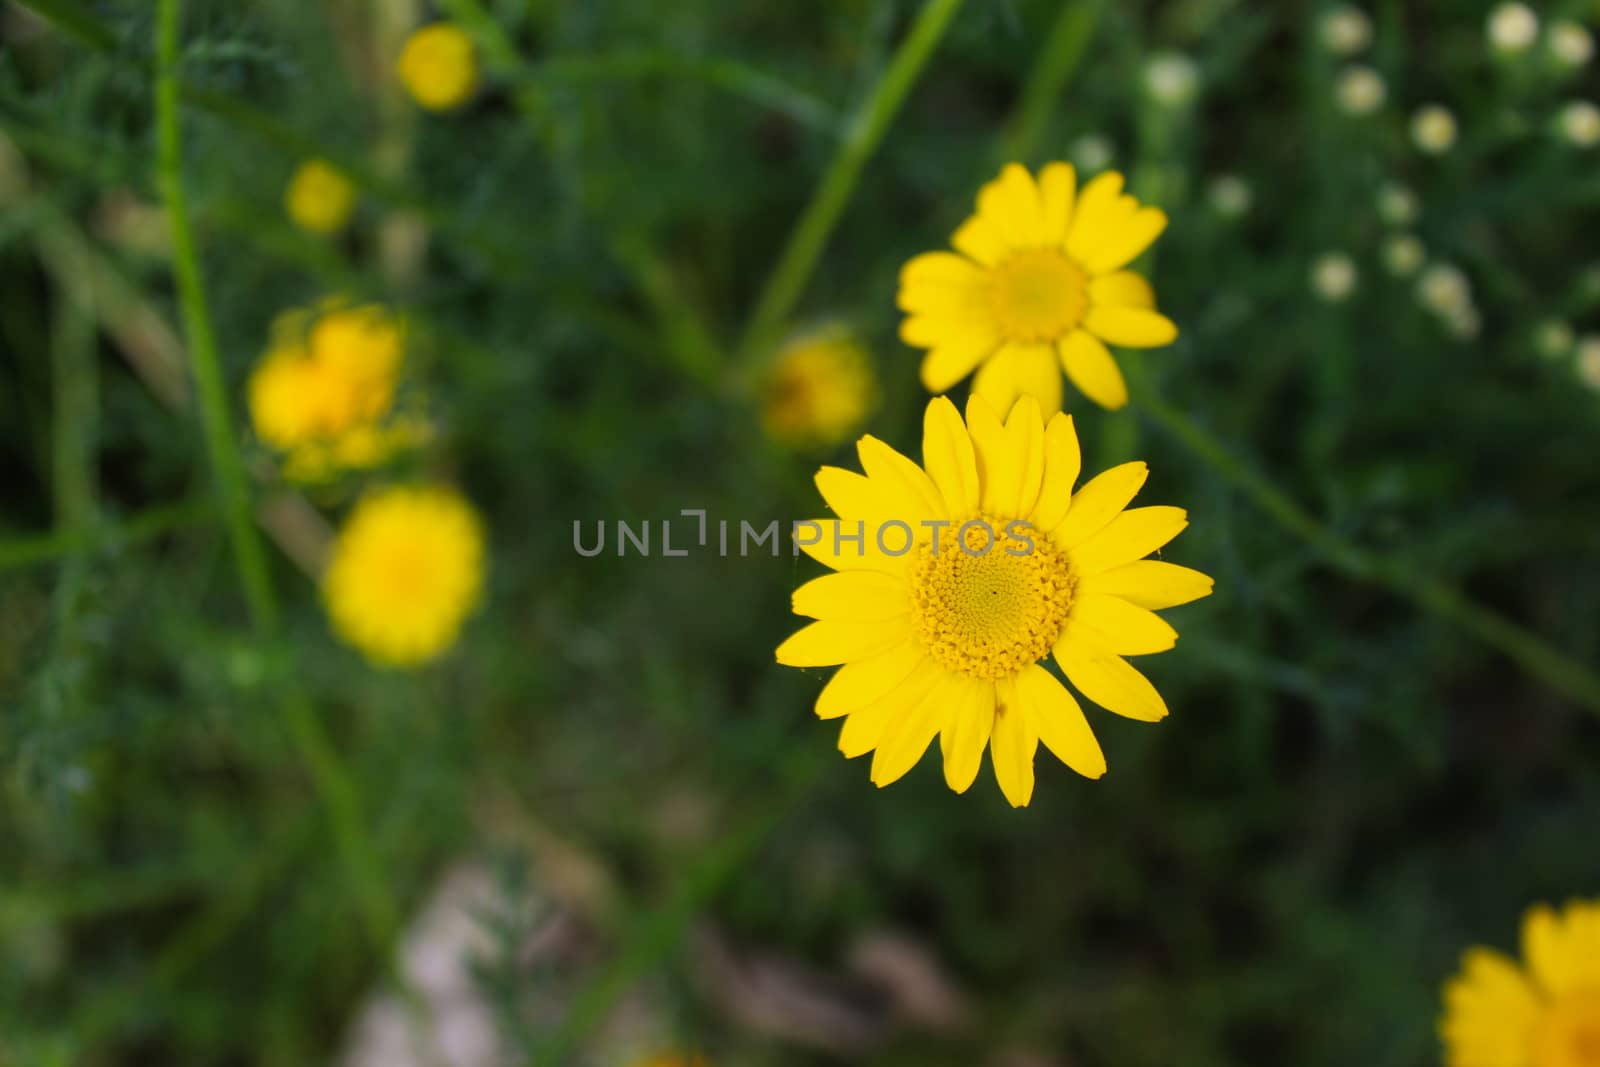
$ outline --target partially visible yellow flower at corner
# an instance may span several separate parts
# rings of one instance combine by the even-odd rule
[[[1079,189],[1072,165],[1051,162],[1036,176],[1013,162],[979,192],[976,211],[951,238],[956,252],[928,252],[909,261],[901,273],[898,303],[907,314],[900,335],[907,344],[928,350],[921,367],[922,382],[931,393],[944,393],[976,369],[973,390],[1002,413],[1022,394],[1034,397],[1046,417],[1062,409],[1061,370],[1087,396],[1108,410],[1122,407],[1129,397],[1123,376],[1107,344],[1140,348],[1167,345],[1178,337],[1175,324],[1156,310],[1154,292],[1144,277],[1125,268],[1155,241],[1168,224],[1165,213],[1123,193],[1123,175],[1104,171]]]
[[[634,1063],[634,1067],[710,1067],[710,1062],[704,1056],[697,1054],[666,1053],[647,1057]]]
[[[404,325],[390,310],[377,305],[346,306],[331,302],[318,311],[296,310],[280,316],[273,327],[271,344],[248,382],[248,406],[257,436],[283,456],[285,477],[302,482],[323,480],[342,470],[371,469],[401,450],[423,442],[431,431],[424,419],[393,414],[405,344]]]
[[[482,523],[469,502],[452,488],[398,485],[371,492],[360,500],[339,532],[322,580],[323,596],[334,632],[378,666],[413,667],[433,660],[454,645],[463,624],[480,598],[487,559]]]
[[[1210,595],[1213,579],[1192,569],[1147,559],[1188,525],[1183,509],[1163,506],[1128,508],[1149,474],[1142,461],[1114,467],[1075,489],[1082,461],[1072,418],[1058,412],[1046,422],[1032,397],[1021,397],[1004,423],[984,398],[973,396],[964,421],[948,398],[934,398],[925,411],[922,467],[870,435],[857,442],[864,474],[824,466],[815,481],[838,521],[817,520],[821,537],[796,539],[805,552],[835,571],[803,585],[792,596],[795,613],[815,620],[777,647],[777,662],[796,667],[840,666],[815,702],[818,717],[843,720],[838,746],[848,759],[872,752],[871,780],[882,788],[904,776],[939,736],[947,785],[962,793],[974,782],[987,747],[1001,791],[1014,807],[1029,804],[1034,788],[1034,756],[1040,742],[1078,773],[1097,779],[1107,770],[1104,755],[1076,698],[1040,661],[1051,658],[1079,693],[1115,714],[1150,723],[1166,717],[1168,708],[1151,682],[1125,658],[1170,650],[1179,636],[1156,612]]]
[[[1541,904],[1525,913],[1522,929],[1522,965],[1491,949],[1473,948],[1464,953],[1461,971],[1444,985],[1444,1013],[1439,1026],[1447,1067],[1591,1067],[1600,1064],[1600,900],[1569,902],[1561,913]]]
[[[353,214],[357,198],[356,187],[346,174],[324,160],[312,159],[301,163],[291,177],[284,194],[285,210],[291,221],[301,228],[320,235],[332,234],[344,228]]]
[[[478,69],[473,43],[465,32],[452,23],[439,22],[421,28],[412,33],[403,47],[397,66],[398,75],[413,99],[424,108],[435,111],[446,111],[462,105],[473,95],[478,81]]]
[[[842,442],[859,429],[878,402],[877,382],[869,355],[853,333],[841,326],[829,326],[796,338],[780,350],[765,374],[761,386],[762,421],[765,430],[772,439],[791,447],[828,446]]]

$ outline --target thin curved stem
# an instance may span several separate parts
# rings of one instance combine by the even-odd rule
[[[1495,648],[1532,675],[1596,714],[1600,714],[1600,675],[1551,646],[1533,632],[1476,603],[1451,586],[1419,573],[1402,563],[1358,547],[1323,524],[1263,476],[1248,467],[1213,436],[1147,388],[1135,382],[1132,395],[1137,406],[1279,524],[1318,550],[1333,567],[1352,577],[1378,584]]]
[[[158,151],[157,175],[170,223],[174,275],[209,458],[211,462],[241,585],[255,631],[265,640],[274,640],[278,630],[278,607],[271,584],[264,547],[255,525],[249,483],[236,440],[190,220],[182,163],[178,76],[180,0],[160,0],[157,16],[156,111]],[[281,711],[290,734],[326,808],[336,847],[347,870],[363,919],[378,951],[384,954],[398,923],[398,914],[362,816],[357,788],[309,701],[293,684]]]
[[[792,311],[813,273],[829,237],[852,198],[864,168],[964,0],[928,0],[891,62],[851,122],[847,132],[759,296],[739,345],[739,360],[747,372],[765,356],[766,348]]]

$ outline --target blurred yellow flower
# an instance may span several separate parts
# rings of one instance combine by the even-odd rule
[[[1447,152],[1455,145],[1458,134],[1458,126],[1455,116],[1449,109],[1437,104],[1427,104],[1413,114],[1411,129],[1413,140],[1421,150],[1430,155],[1441,155]]]
[[[1570,902],[1561,914],[1542,904],[1525,913],[1522,929],[1523,965],[1487,948],[1472,948],[1463,955],[1461,971],[1444,985],[1444,1015],[1439,1025],[1447,1067],[1593,1067],[1600,1062],[1600,900]]]
[[[404,347],[404,327],[392,313],[378,305],[345,306],[331,303],[318,312],[298,310],[284,314],[274,323],[270,347],[252,374],[248,386],[248,404],[255,431],[264,443],[285,455],[285,475],[295,481],[320,481],[342,470],[367,469],[381,464],[397,451],[420,442],[429,432],[424,421],[415,417],[392,417]]]
[[[368,494],[357,505],[339,532],[322,584],[324,598],[335,633],[378,665],[400,667],[417,666],[435,658],[453,646],[462,624],[475,605],[481,592],[486,552],[481,521],[471,505],[454,490],[434,487],[390,487]]]
[[[876,380],[869,355],[853,334],[841,327],[828,327],[795,339],[778,352],[760,387],[764,430],[775,440],[792,447],[839,444],[857,430],[871,412],[877,400]]]
[[[356,187],[345,174],[324,160],[312,159],[302,163],[293,174],[285,190],[285,210],[292,222],[303,229],[318,234],[332,234],[342,229],[352,216],[356,202]]]
[[[709,1067],[709,1061],[703,1056],[695,1054],[666,1053],[645,1058],[637,1063],[634,1067]]]
[[[1127,385],[1106,343],[1135,347],[1165,346],[1177,337],[1177,326],[1155,310],[1154,292],[1144,277],[1125,268],[1157,239],[1168,223],[1165,213],[1123,194],[1124,176],[1114,171],[1102,173],[1078,190],[1072,165],[1052,162],[1036,178],[1019,164],[1010,164],[978,193],[977,212],[958,229],[951,240],[957,252],[931,252],[913,258],[901,272],[898,304],[908,314],[899,332],[905,343],[928,350],[921,367],[922,382],[931,393],[944,393],[978,367],[972,389],[998,411],[1009,411],[1019,395],[1031,395],[1046,416],[1061,410],[1060,367],[1080,390],[1105,408],[1116,409],[1127,403]]]
[[[421,28],[412,33],[404,45],[397,66],[399,77],[419,106],[434,111],[445,111],[460,106],[471,97],[477,86],[478,70],[474,47],[468,35],[453,23],[439,22]]]
[[[964,421],[947,397],[934,398],[925,409],[922,467],[870,435],[857,442],[865,475],[826,466],[815,476],[819,490],[840,521],[817,521],[818,537],[797,529],[796,544],[833,571],[794,592],[794,613],[816,619],[777,647],[777,662],[798,668],[842,665],[819,695],[815,711],[821,719],[845,718],[838,745],[848,759],[874,751],[871,780],[881,788],[899,779],[918,762],[935,736],[940,736],[946,782],[958,793],[971,787],[987,746],[1001,791],[1013,806],[1027,805],[1034,790],[1034,755],[1039,741],[1081,775],[1097,778],[1106,771],[1104,756],[1075,697],[1039,661],[1050,656],[1077,690],[1114,713],[1149,723],[1165,718],[1168,709],[1152,684],[1124,658],[1173,648],[1178,634],[1154,612],[1209,595],[1213,579],[1194,570],[1144,558],[1172,540],[1188,523],[1178,507],[1126,508],[1147,479],[1146,464],[1134,461],[1106,471],[1073,492],[1080,470],[1079,444],[1071,417],[1057,413],[1046,422],[1032,397],[1020,398],[1004,424],[985,399],[973,396]]]

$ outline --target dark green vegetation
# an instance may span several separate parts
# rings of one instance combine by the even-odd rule
[[[832,972],[863,933],[890,927],[921,941],[971,999],[968,1026],[946,1037],[901,1036],[854,1062],[970,1067],[1026,1047],[1064,1065],[1433,1063],[1438,986],[1466,943],[1508,944],[1526,903],[1600,893],[1594,836],[1600,809],[1600,399],[1534,343],[1546,319],[1596,328],[1596,158],[1548,132],[1561,100],[1594,93],[1594,77],[1488,56],[1477,4],[1378,3],[1369,61],[1388,79],[1388,104],[1366,119],[1340,114],[1313,4],[833,0],[823,3],[612,0],[452,3],[486,48],[487,89],[462,113],[424,117],[391,95],[381,0],[186,3],[177,73],[183,180],[236,440],[243,383],[277,312],[340,291],[394,302],[416,323],[412,363],[443,429],[415,470],[459,482],[488,517],[494,554],[489,601],[448,660],[418,675],[377,674],[329,638],[314,588],[274,530],[261,588],[239,569],[191,390],[166,223],[142,210],[158,202],[155,3],[50,0],[0,14],[0,281],[0,464],[0,1065],[298,1065],[328,1061],[364,991],[384,980],[394,931],[454,861],[485,858],[510,883],[546,886],[575,852],[613,887],[578,898],[599,948],[581,968],[485,967],[491,1002],[504,1007],[556,988],[575,1008],[508,1028],[520,1061],[580,1064],[613,999],[643,980],[676,1026],[725,1065],[831,1062],[732,1023],[688,948],[706,919],[739,942]],[[947,792],[932,759],[881,793],[809,712],[824,673],[776,669],[771,650],[793,627],[787,592],[818,569],[806,560],[576,558],[571,520],[807,517],[820,509],[808,477],[822,456],[789,456],[762,442],[748,384],[774,333],[819,318],[845,318],[872,342],[886,399],[871,432],[914,452],[924,398],[892,304],[899,264],[944,242],[1003,159],[1061,159],[1087,133],[1107,137],[1138,191],[1174,217],[1149,269],[1180,343],[1128,360],[1135,404],[1108,416],[1067,390],[1092,471],[1138,456],[1154,470],[1144,499],[1188,507],[1193,525],[1168,554],[1217,577],[1217,596],[1171,614],[1184,640],[1147,666],[1175,713],[1153,728],[1090,712],[1112,770],[1090,784],[1043,756],[1033,807],[1010,811],[986,771],[966,797]],[[1459,340],[1382,263],[1378,189],[1393,179],[1418,193],[1417,236],[1471,279],[1482,333]],[[280,189],[298,159],[315,151],[351,167],[366,187],[355,226],[331,244],[302,236],[281,217]],[[1187,52],[1201,72],[1193,102],[1164,107],[1144,87],[1149,56]],[[1453,153],[1425,158],[1408,138],[1410,110],[1434,99],[1453,107],[1463,134]],[[1335,248],[1354,257],[1361,283],[1345,304],[1320,303],[1306,280],[1314,257]],[[1249,213],[1230,221],[1205,195],[1224,172],[1254,187]],[[396,213],[428,237],[419,257],[397,249]],[[355,485],[313,499],[336,520]]]

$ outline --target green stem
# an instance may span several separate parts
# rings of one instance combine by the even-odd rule
[[[158,506],[136,515],[118,525],[101,523],[93,530],[58,531],[44,536],[18,538],[0,542],[0,572],[45,562],[52,562],[73,554],[138,543],[156,538],[173,531],[211,522],[215,518],[214,507],[207,501]]]
[[[1416,573],[1411,566],[1359,548],[1323,524],[1265,478],[1249,468],[1206,431],[1148,389],[1134,385],[1134,402],[1148,415],[1286,529],[1317,549],[1335,568],[1352,577],[1378,584],[1495,648],[1532,675],[1595,713],[1600,714],[1600,676],[1579,662],[1554,649],[1535,633],[1477,604],[1447,584]]]
[[[1001,140],[1003,162],[1026,161],[1036,150],[1050,116],[1060,108],[1062,93],[1084,57],[1105,5],[1105,0],[1080,0],[1063,6],[1048,33],[1045,43],[1026,76],[1014,117]]]
[[[157,29],[156,112],[158,144],[158,181],[170,219],[174,273],[206,439],[241,584],[256,632],[271,641],[278,631],[278,609],[270,582],[263,544],[254,523],[248,481],[236,441],[189,218],[180,142],[178,65],[180,0],[159,0]],[[292,738],[328,812],[335,843],[361,907],[362,916],[377,949],[384,955],[399,918],[360,812],[359,793],[313,708],[294,686],[284,701],[283,715]]]
[[[854,119],[758,298],[739,346],[739,358],[745,371],[754,371],[796,304],[815,269],[827,241],[851,199],[864,168],[962,4],[962,0],[927,0],[910,32]]]

